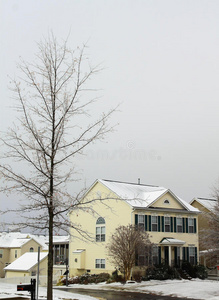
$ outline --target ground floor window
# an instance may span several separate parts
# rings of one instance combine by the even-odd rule
[[[152,261],[153,265],[155,265],[159,264],[159,256],[158,247],[157,246],[153,246],[152,251]]]
[[[98,268],[105,269],[105,259],[96,259],[95,262],[95,267]]]
[[[189,247],[189,261],[193,266],[195,263],[195,247]]]

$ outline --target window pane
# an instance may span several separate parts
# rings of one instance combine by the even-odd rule
[[[101,227],[96,227],[96,234],[100,234],[101,232]]]
[[[178,226],[182,226],[182,218],[177,218],[176,221],[177,219],[177,224]]]
[[[143,215],[139,215],[138,218],[138,223],[144,223],[144,216]]]
[[[101,227],[101,233],[104,234],[105,234],[105,227]]]
[[[189,252],[190,256],[195,256],[195,248],[193,247],[189,247]]]
[[[177,228],[177,232],[182,232],[183,231],[182,222],[182,218],[177,218],[176,220]]]
[[[158,231],[158,227],[157,224],[152,224],[152,231]]]
[[[157,231],[158,229],[158,217],[156,216],[152,216],[151,220],[152,226],[152,231]]]
[[[96,223],[97,224],[105,224],[105,222],[104,218],[100,217],[99,217]]]
[[[189,226],[193,226],[194,224],[194,219],[190,218],[189,217],[188,222]]]
[[[152,223],[157,223],[157,221],[158,217],[156,216],[152,216]]]
[[[165,225],[169,225],[170,223],[170,217],[165,217]]]

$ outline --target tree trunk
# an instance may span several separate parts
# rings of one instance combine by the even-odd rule
[[[53,212],[52,208],[50,208],[49,213],[49,247],[48,260],[48,264],[47,281],[47,300],[52,300],[53,298],[53,289],[52,291],[53,285]]]

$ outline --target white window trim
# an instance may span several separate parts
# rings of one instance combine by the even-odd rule
[[[151,231],[154,232],[158,232],[158,215],[152,215],[151,218]],[[156,217],[157,218],[157,222],[155,223],[152,222],[152,217]],[[157,225],[157,230],[153,230],[152,228],[154,223],[155,224]]]
[[[106,260],[104,259],[99,259],[100,258],[96,259],[95,260],[95,269],[105,269],[106,267]],[[98,264],[97,263],[98,260],[101,262]],[[100,267],[97,267],[97,265],[101,266]],[[102,266],[103,264],[104,266],[103,268]]]
[[[167,216],[164,216],[164,232],[171,232],[171,217],[169,215],[165,215]],[[165,222],[166,218],[169,218],[169,224],[166,224]],[[166,225],[170,226],[169,227],[169,231],[166,231]]]

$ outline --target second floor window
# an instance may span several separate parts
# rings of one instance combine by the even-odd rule
[[[176,218],[176,226],[177,232],[182,233],[183,231],[183,227],[182,218]]]
[[[34,252],[34,248],[32,246],[30,249],[30,252]]]
[[[4,257],[3,256],[3,250],[1,248],[0,253],[0,258]]]
[[[98,219],[96,223],[96,242],[104,242],[105,240],[105,220],[101,217],[99,218]]]
[[[188,232],[190,233],[194,233],[194,218],[189,218],[188,221]]]
[[[17,258],[17,250],[15,250],[15,258]]]
[[[138,218],[138,226],[143,229],[144,229],[144,226],[145,222],[144,224],[145,216],[143,215],[139,215]]]
[[[158,217],[156,216],[152,216],[151,219],[151,225],[152,231],[158,231]]]
[[[170,217],[166,217],[164,218],[165,232],[170,232],[171,231],[170,228],[171,230],[170,221]]]

